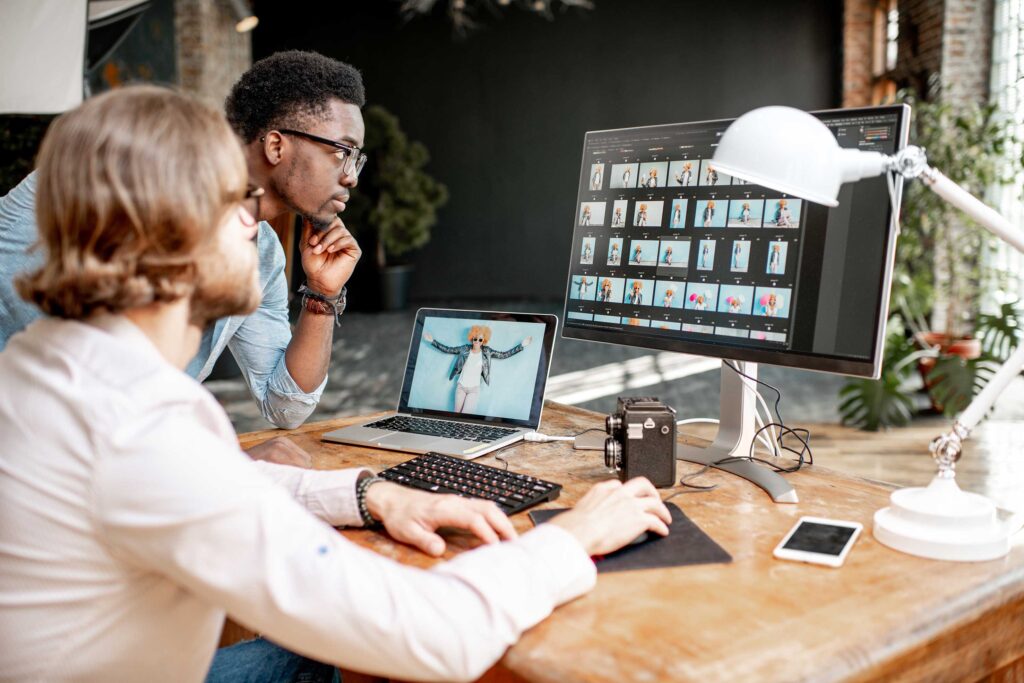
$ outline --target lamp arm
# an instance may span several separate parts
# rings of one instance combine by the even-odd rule
[[[936,169],[928,164],[926,150],[916,146],[908,146],[891,156],[885,157],[885,170],[890,171],[906,179],[921,179],[934,193],[978,223],[988,231],[1024,253],[1024,234],[1007,219]]]
[[[931,442],[929,448],[939,467],[939,477],[952,478],[955,464],[960,458],[963,442],[992,406],[998,397],[1015,377],[1024,369],[1024,344],[1022,344],[1000,368],[983,389],[970,403],[954,423],[950,431],[938,437]]]
[[[933,192],[963,212],[990,232],[1024,254],[1024,233],[996,211],[958,185],[933,167],[928,167],[920,177]]]
[[[1000,214],[927,163],[925,150],[914,146],[909,146],[887,160],[888,170],[908,179],[919,178],[937,195],[978,223],[987,230],[1024,254],[1024,234]],[[954,423],[950,431],[934,439],[930,445],[930,450],[939,467],[939,478],[953,478],[955,463],[959,460],[962,450],[962,443],[985,415],[1008,385],[1024,368],[1024,344],[1022,344],[1000,368],[984,388],[971,402]]]

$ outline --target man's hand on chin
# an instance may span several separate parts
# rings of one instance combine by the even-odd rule
[[[308,468],[312,467],[312,456],[303,449],[295,444],[289,439],[285,437],[278,437],[244,450],[254,460],[261,460],[277,464]]]
[[[317,232],[307,220],[303,229],[301,248],[301,262],[310,288],[319,293],[329,297],[337,295],[351,276],[354,269],[362,254],[360,247],[339,217],[325,231]]]

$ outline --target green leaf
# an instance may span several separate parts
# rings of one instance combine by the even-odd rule
[[[989,358],[966,359],[956,356],[943,356],[938,359],[935,365],[928,373],[927,380],[929,393],[936,406],[940,407],[945,415],[951,418],[961,412],[982,389],[999,367]]]
[[[1018,302],[1012,301],[1001,305],[997,314],[982,314],[978,317],[976,329],[976,336],[981,339],[983,352],[987,355],[1001,362],[1005,362],[1020,343],[1020,316],[1017,308]]]
[[[885,372],[879,380],[862,379],[849,381],[839,392],[841,401],[839,408],[843,424],[850,425],[866,430],[875,431],[882,427],[906,425],[910,420],[914,413],[913,401],[902,388],[903,383],[897,373]]]

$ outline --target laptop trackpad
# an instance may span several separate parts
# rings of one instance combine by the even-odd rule
[[[399,432],[393,432],[381,437],[374,439],[374,441],[382,446],[404,450],[409,450],[415,452],[424,452],[431,451],[449,440],[442,438],[430,439],[422,435]]]

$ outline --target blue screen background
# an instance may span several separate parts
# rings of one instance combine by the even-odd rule
[[[474,324],[485,325],[491,329],[491,339],[486,345],[498,352],[506,351],[521,343],[527,337],[532,336],[532,343],[521,352],[504,360],[491,358],[490,384],[481,383],[481,391],[476,414],[482,416],[529,420],[539,365],[542,359],[545,325],[541,323],[525,323],[506,321],[485,321],[469,319],[425,317],[423,330],[443,345],[456,347],[468,344],[469,331]],[[407,406],[413,408],[453,412],[457,377],[449,379],[459,355],[445,353],[435,348],[421,337]]]

